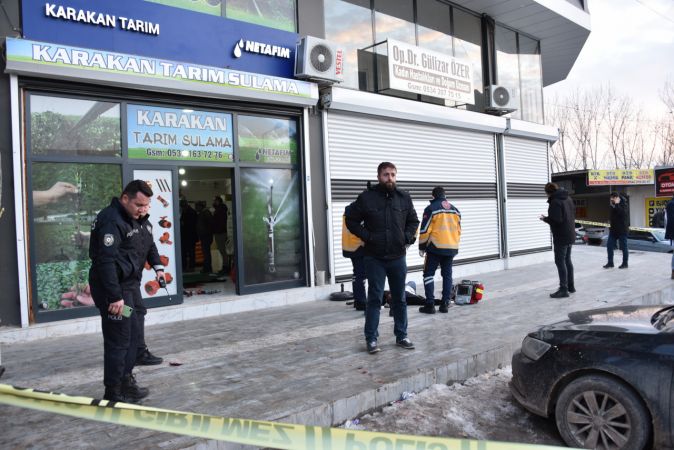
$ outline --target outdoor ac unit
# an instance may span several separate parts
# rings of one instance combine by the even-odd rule
[[[321,81],[339,82],[343,81],[343,50],[335,45],[324,40],[310,36],[306,36],[301,38],[297,45],[295,59],[295,66],[294,75],[298,78]]]
[[[505,114],[516,111],[516,103],[513,90],[499,85],[490,85],[486,87],[487,105],[487,111],[495,112]]]

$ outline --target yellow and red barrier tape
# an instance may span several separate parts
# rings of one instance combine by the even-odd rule
[[[419,436],[292,424],[268,421],[230,418],[176,411],[123,403],[112,403],[108,401],[15,387],[0,383],[0,404],[32,409],[91,420],[213,440],[225,441],[266,448],[301,450],[369,450],[373,449],[416,450],[541,450],[562,448],[552,446]]]
[[[588,225],[609,228],[611,224],[607,223],[597,222],[581,220],[576,220],[575,222],[580,224],[583,225]],[[629,228],[630,230],[643,231],[651,231],[655,228],[635,227],[630,226]],[[662,228],[658,228],[656,229],[662,230]]]

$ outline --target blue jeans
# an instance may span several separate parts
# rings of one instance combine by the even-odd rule
[[[574,271],[571,259],[571,254],[572,244],[562,245],[554,244],[554,253],[555,263],[557,267],[559,278],[559,285],[561,289],[567,289],[574,286]]]
[[[434,306],[434,275],[439,265],[440,267],[443,280],[442,289],[442,304],[448,306],[451,297],[452,287],[452,266],[454,255],[445,256],[427,252],[426,254],[423,273],[424,285],[426,300],[426,305]]]
[[[385,260],[365,255],[364,260],[368,283],[368,292],[365,319],[364,334],[367,342],[376,341],[379,335],[378,329],[382,300],[386,277],[388,279],[391,296],[391,309],[394,319],[394,333],[398,341],[407,337],[407,309],[405,293],[405,284],[407,268],[405,256],[391,260]]]
[[[608,263],[613,264],[614,251],[616,242],[620,242],[620,247],[622,250],[622,264],[628,264],[628,257],[627,238],[627,234],[615,235],[609,233],[607,243]]]
[[[352,286],[355,303],[364,305],[366,302],[365,282],[367,277],[365,267],[364,258],[360,256],[351,259],[353,269]]]

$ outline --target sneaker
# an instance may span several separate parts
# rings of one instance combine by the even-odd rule
[[[104,400],[108,400],[110,402],[133,403],[137,403],[138,401],[127,397],[122,391],[121,385],[116,385],[114,386],[105,386],[105,392],[103,398]]]
[[[413,343],[412,342],[409,338],[403,338],[405,339],[398,340],[396,341],[396,345],[406,349],[413,349],[415,348]]]
[[[628,264],[627,263],[623,263],[617,268],[621,269],[625,269],[628,268]]]
[[[608,263],[602,267],[605,269],[612,268],[614,267],[614,264],[612,263]]]
[[[444,304],[439,306],[439,312],[442,313],[448,313],[448,305],[444,305]]]
[[[158,357],[150,353],[149,349],[145,348],[144,350],[138,353],[136,358],[135,365],[157,365],[163,363],[163,358]]]
[[[575,286],[569,286],[568,288],[568,292],[571,293],[575,293],[576,291]]]
[[[436,312],[435,306],[433,305],[425,305],[421,307],[420,306],[419,311],[420,313],[431,314],[435,314]]]
[[[553,298],[558,298],[569,297],[569,294],[567,289],[564,289],[560,288],[555,292],[550,294],[550,297]]]
[[[122,381],[121,390],[122,394],[128,399],[137,401],[143,399],[149,395],[149,389],[147,388],[138,386],[134,375],[131,374],[124,377]]]
[[[372,341],[367,343],[367,349],[368,353],[373,354],[381,351],[377,344],[377,341]]]

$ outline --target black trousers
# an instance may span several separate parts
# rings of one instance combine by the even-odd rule
[[[138,305],[143,305],[139,287],[133,289],[123,290],[123,297],[125,305],[131,306],[135,310],[130,317],[114,316],[108,313],[107,307],[99,306],[102,323],[102,328],[104,343],[104,386],[115,386],[121,384],[123,377],[132,373],[135,363],[140,332],[142,326],[144,315],[139,314],[137,310]]]
[[[574,286],[574,272],[573,265],[571,261],[571,254],[572,244],[564,245],[554,244],[554,257],[558,272],[559,278],[559,286],[563,289],[567,289]]]

